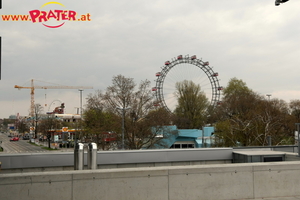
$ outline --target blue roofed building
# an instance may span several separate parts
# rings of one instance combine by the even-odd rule
[[[178,130],[176,125],[171,125],[167,126],[159,127],[157,131],[154,126],[152,129],[152,131],[155,135],[156,133],[157,141],[152,148],[157,149],[163,149],[170,148],[175,141],[178,136]]]
[[[214,127],[203,127],[203,130],[197,129],[178,129],[178,137],[177,137],[175,142],[169,147],[172,148],[198,148],[211,147],[213,143],[214,139],[213,141],[214,136],[213,135],[214,131]]]
[[[214,142],[214,127],[203,127],[203,129],[202,130],[198,129],[177,129],[177,125],[174,125],[170,126],[165,126],[161,131],[157,133],[157,137],[161,137],[161,138],[157,144],[155,144],[153,148],[157,149],[164,148],[200,148],[211,147]]]

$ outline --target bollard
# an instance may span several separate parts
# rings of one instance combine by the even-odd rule
[[[84,145],[82,143],[78,143],[75,145],[74,152],[74,170],[83,170],[84,162],[84,147],[83,149]]]
[[[88,148],[88,153],[87,157],[88,156],[87,160],[88,164],[88,169],[97,169],[97,147],[96,143],[89,143]]]

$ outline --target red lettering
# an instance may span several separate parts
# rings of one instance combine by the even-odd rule
[[[10,19],[10,15],[2,15],[2,20],[5,21],[9,21]]]
[[[40,11],[38,10],[31,10],[33,11],[29,11],[30,16],[33,23],[35,23],[37,18],[40,16]]]
[[[71,20],[75,21],[76,19],[76,14],[78,14],[74,11],[71,11],[70,9],[69,13],[68,18],[69,16],[69,20]]]
[[[19,19],[19,15],[11,15],[11,19],[14,21],[18,21]]]
[[[55,10],[53,11],[57,13],[57,21],[61,20],[60,19],[61,13],[64,11],[62,10]]]
[[[90,16],[90,14],[88,12],[87,15],[88,21],[91,21]]]
[[[42,22],[43,19],[45,22],[48,21],[47,18],[47,12],[45,11],[41,11],[41,15],[39,17],[39,22]]]
[[[62,20],[68,20],[66,12],[68,11],[63,11],[61,15],[62,16]]]
[[[24,21],[29,21],[29,16],[27,15],[20,15],[21,20]]]
[[[48,21],[51,17],[52,18],[56,19],[56,15],[55,14],[51,9],[48,13],[47,17]]]
[[[76,21],[76,17],[77,13],[75,11],[61,10],[50,10],[49,12],[37,10],[31,10],[30,12],[29,10],[30,17],[33,23],[38,22],[36,21],[41,22],[50,20],[52,18],[58,20],[56,21],[65,20],[70,20]],[[10,18],[5,16],[4,19],[8,18]],[[25,20],[25,19],[26,18],[22,19]],[[89,15],[88,16],[89,18]]]

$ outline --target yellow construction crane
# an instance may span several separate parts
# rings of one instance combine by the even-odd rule
[[[30,114],[33,118],[34,114],[34,90],[37,89],[80,89],[78,90],[87,89],[93,89],[93,87],[89,86],[65,86],[61,85],[47,86],[35,86],[34,83],[34,79],[31,80],[31,85],[30,87],[26,87],[15,85],[14,88],[21,89],[31,89],[31,101]]]

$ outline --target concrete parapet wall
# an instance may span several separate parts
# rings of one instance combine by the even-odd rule
[[[36,199],[50,200],[57,199],[69,199],[73,200],[82,199],[92,199],[109,200],[113,199],[132,200],[180,200],[184,199],[195,200],[241,199],[270,197],[291,196],[300,195],[300,161],[293,162],[261,163],[226,164],[218,165],[169,166],[113,169],[84,170],[80,171],[68,171],[46,172],[26,173],[0,174],[0,199],[10,200],[19,199],[29,200]]]
[[[207,148],[203,149],[173,149],[151,150],[141,150],[119,151],[97,151],[97,168],[122,168],[146,166],[154,166],[192,165],[195,163],[207,164],[208,163],[225,163],[232,162],[232,148]],[[60,152],[54,153],[38,153],[8,154],[0,154],[0,162],[2,162],[2,173],[29,172],[46,171],[50,171],[64,169],[68,170],[72,166],[74,170],[74,152]],[[87,153],[84,153],[84,165],[87,165]]]

